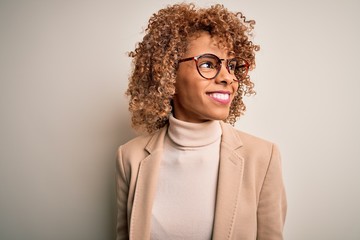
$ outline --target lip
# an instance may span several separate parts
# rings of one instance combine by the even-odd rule
[[[228,104],[231,102],[231,93],[230,91],[226,91],[220,90],[221,91],[216,91],[206,92],[206,95],[210,97],[213,100],[219,103],[227,105]]]

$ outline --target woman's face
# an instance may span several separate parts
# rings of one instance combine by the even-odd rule
[[[196,64],[194,60],[180,62],[179,64],[175,86],[176,92],[173,99],[174,109],[174,115],[177,119],[190,122],[198,123],[210,120],[223,120],[228,117],[231,103],[235,95],[238,88],[238,83],[234,80],[234,76],[230,74],[226,67],[226,61],[223,61],[219,74],[213,79],[209,80],[202,77],[197,70]],[[198,38],[194,38],[189,41],[187,50],[182,59],[197,56],[206,53],[210,53],[215,55],[221,59],[226,59],[231,58],[227,49],[219,48],[216,38],[211,38],[209,34],[204,32]]]

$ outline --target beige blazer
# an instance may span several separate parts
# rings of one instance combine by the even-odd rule
[[[215,215],[212,240],[278,240],[283,239],[283,228],[286,212],[286,199],[282,177],[280,157],[278,150],[274,144],[237,130],[228,124],[221,122],[222,133]],[[138,137],[119,147],[117,163],[117,233],[117,239],[146,240],[150,239],[151,219],[152,207],[157,185],[157,179],[159,172],[159,168],[162,157],[164,137],[167,131],[167,126],[150,135]]]

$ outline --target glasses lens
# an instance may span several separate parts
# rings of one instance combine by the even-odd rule
[[[238,59],[237,62],[236,68],[235,69],[235,73],[236,75],[240,75],[240,79],[244,79],[246,76],[248,72],[248,67],[249,67],[247,62],[246,61],[242,59]]]
[[[208,78],[209,79],[214,78],[217,74],[221,66],[221,60],[215,56],[213,55],[202,55],[204,56],[200,56],[197,61],[197,67],[199,71],[199,72],[204,78]]]
[[[235,59],[232,59],[228,60],[228,71],[232,74],[234,74],[238,64],[238,61]]]

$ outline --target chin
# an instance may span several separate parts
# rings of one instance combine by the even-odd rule
[[[228,112],[224,113],[221,113],[215,114],[209,117],[210,120],[223,120],[228,119],[226,118],[230,115],[229,114]]]

